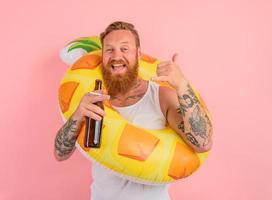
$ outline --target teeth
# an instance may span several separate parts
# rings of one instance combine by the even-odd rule
[[[126,65],[121,63],[115,63],[117,64],[112,64],[112,68],[114,69],[117,68],[126,67]]]
[[[113,64],[113,67],[118,67],[125,66],[123,64]]]

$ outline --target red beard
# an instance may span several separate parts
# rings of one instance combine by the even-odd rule
[[[108,94],[113,96],[118,94],[119,93],[124,94],[129,91],[129,90],[135,83],[137,79],[138,75],[138,60],[136,57],[136,62],[134,66],[129,66],[129,64],[127,60],[123,61],[124,60],[119,60],[117,61],[113,60],[107,63],[106,66],[102,66],[102,71],[103,77],[106,87],[108,91]],[[112,75],[111,68],[114,63],[124,64],[127,69],[127,71],[123,74]]]

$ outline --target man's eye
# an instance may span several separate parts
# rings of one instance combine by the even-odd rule
[[[114,51],[111,49],[106,49],[106,53],[107,51],[108,53]]]
[[[121,51],[125,52],[128,51],[128,48],[121,48]]]

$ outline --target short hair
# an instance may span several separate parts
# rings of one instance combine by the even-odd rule
[[[100,40],[103,47],[104,38],[110,33],[117,30],[127,30],[129,31],[133,34],[135,38],[136,46],[137,48],[140,47],[140,41],[138,33],[133,24],[121,21],[117,21],[112,23],[105,29],[105,31],[100,34]]]

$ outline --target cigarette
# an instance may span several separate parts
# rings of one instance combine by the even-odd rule
[[[90,92],[88,93],[96,96],[101,96],[102,94],[94,92]]]

